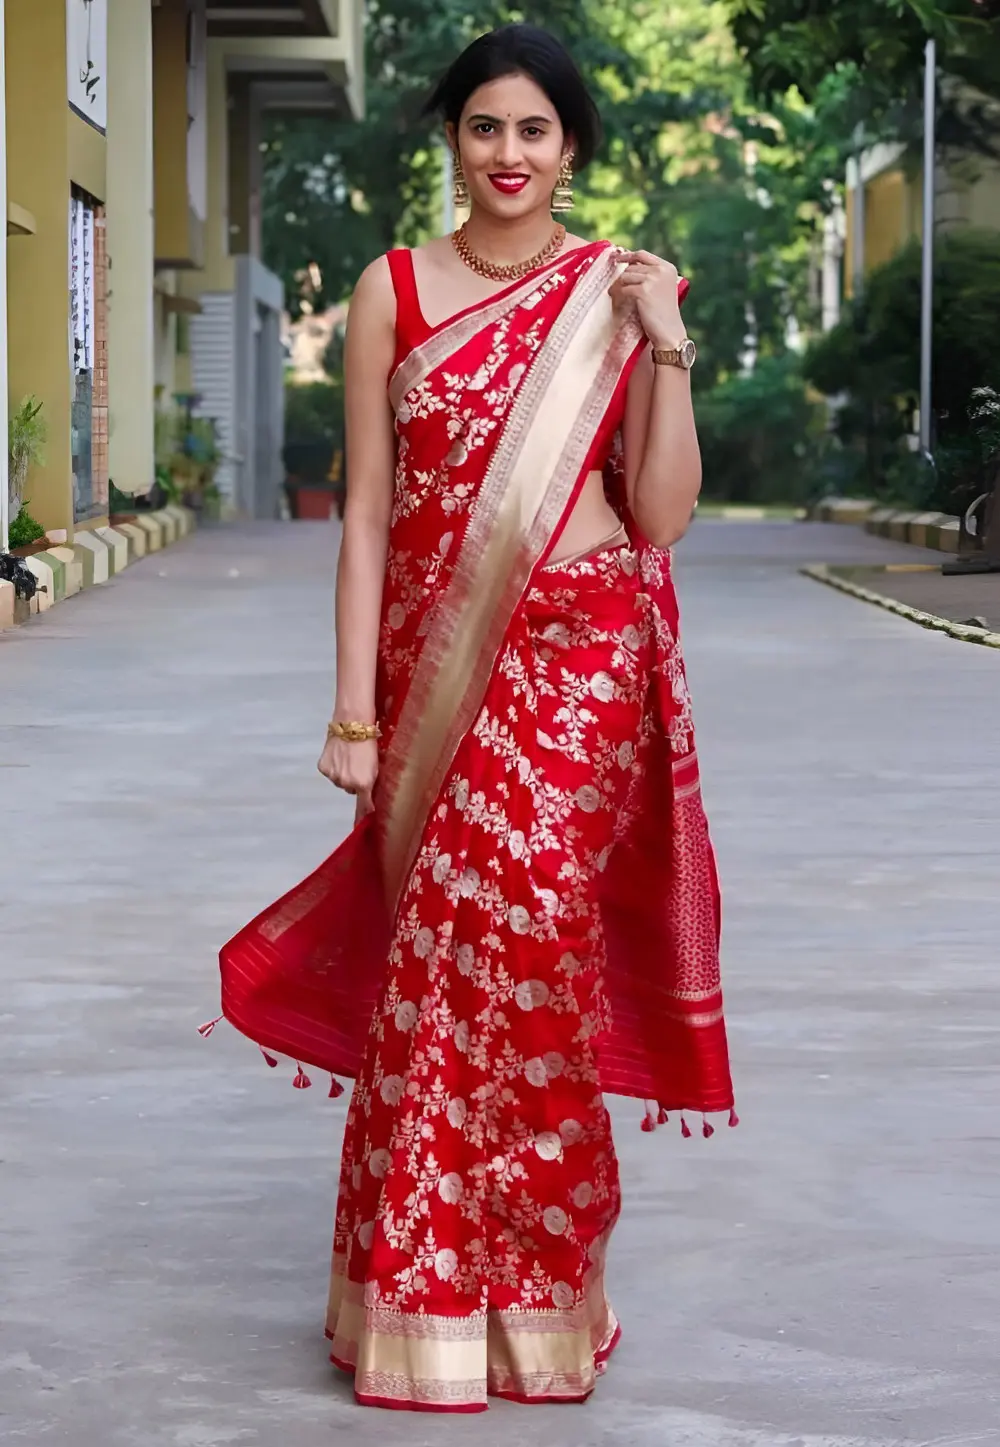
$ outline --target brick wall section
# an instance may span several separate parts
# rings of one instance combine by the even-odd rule
[[[92,404],[92,494],[94,503],[103,512],[107,511],[109,495],[109,468],[108,447],[109,425],[108,364],[108,273],[105,207],[97,205],[94,211],[94,360]]]

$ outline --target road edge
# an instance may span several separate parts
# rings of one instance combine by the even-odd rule
[[[880,607],[929,630],[941,632],[959,641],[1000,649],[1000,633],[963,624],[918,609],[839,576],[826,564],[811,564],[800,567],[799,573],[867,603]]]

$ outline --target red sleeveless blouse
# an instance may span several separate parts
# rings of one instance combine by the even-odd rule
[[[426,322],[421,309],[417,290],[411,250],[403,248],[388,251],[387,255],[396,301],[396,322],[395,326],[396,344],[393,367],[394,371],[410,352],[428,337],[433,329]]]

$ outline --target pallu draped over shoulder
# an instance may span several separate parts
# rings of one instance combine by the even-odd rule
[[[397,433],[397,471],[379,639],[377,702],[382,733],[375,810],[314,873],[250,923],[221,952],[223,1014],[264,1049],[315,1067],[356,1080],[345,1131],[327,1326],[334,1361],[352,1372],[361,1402],[435,1410],[481,1410],[489,1393],[530,1401],[584,1399],[619,1336],[604,1290],[604,1252],[620,1206],[618,1172],[604,1094],[644,1099],[647,1130],[673,1112],[732,1111],[719,970],[719,889],[701,795],[669,554],[644,543],[626,509],[619,437],[628,376],[645,343],[636,317],[614,312],[607,291],[622,265],[616,248],[599,242],[573,251],[436,329],[422,324],[403,346],[389,386]],[[601,468],[624,531],[584,556],[552,563],[550,552],[589,472]]]

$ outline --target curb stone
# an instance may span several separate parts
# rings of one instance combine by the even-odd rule
[[[129,563],[133,562],[137,559],[146,555],[148,534],[146,530],[135,523],[127,522],[117,524],[117,529],[128,539],[129,547]]]
[[[56,562],[43,553],[39,553],[25,559],[26,566],[35,576],[39,589],[32,600],[32,612],[45,612],[57,601]]]
[[[67,545],[59,545],[45,550],[49,556],[61,564],[63,569],[63,588],[62,597],[67,598],[81,591],[83,584],[83,569],[71,547]]]
[[[871,511],[864,523],[865,530],[871,534],[914,545],[951,553],[957,552],[960,527],[959,519],[953,516],[934,512],[917,513],[887,508],[879,508]]]
[[[108,549],[108,564],[109,576],[122,572],[129,565],[129,541],[127,536],[119,530],[110,526],[96,529],[96,533],[101,537]]]
[[[146,535],[146,552],[158,551],[163,547],[164,533],[164,524],[158,520],[155,514],[137,514],[136,524]]]
[[[155,513],[140,515],[137,522],[79,530],[71,542],[60,541],[22,560],[36,579],[39,589],[32,600],[16,600],[12,583],[0,582],[0,631],[20,624],[85,589],[106,583],[135,561],[191,534],[197,523],[195,512],[180,506],[172,505]]]
[[[801,566],[800,573],[858,599],[882,608],[926,628],[943,633],[955,639],[1000,649],[1000,633],[963,624],[917,609],[837,575],[825,563]]]
[[[107,583],[109,575],[108,546],[95,532],[80,532],[74,537],[73,548],[74,554],[83,567],[84,587]]]
[[[942,552],[957,553],[960,528],[959,517],[932,511],[917,512],[886,506],[876,506],[869,500],[831,496],[820,500],[809,508],[809,517],[819,522],[859,524],[870,534]]]
[[[874,505],[870,499],[843,497],[832,495],[821,499],[809,510],[809,517],[818,521],[845,524],[862,524],[872,512]]]
[[[170,512],[169,508],[164,508],[148,515],[160,525],[163,531],[161,546],[167,546],[177,541],[180,535],[180,530],[175,516]]]

